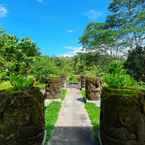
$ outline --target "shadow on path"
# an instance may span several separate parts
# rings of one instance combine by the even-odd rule
[[[54,134],[57,134],[57,136],[54,136],[50,143],[47,145],[95,145],[94,141],[93,140],[92,134],[90,133],[91,131],[91,127],[56,127],[55,130]]]

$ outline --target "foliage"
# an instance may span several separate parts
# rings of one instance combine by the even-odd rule
[[[47,143],[51,137],[53,133],[54,127],[58,117],[59,111],[61,107],[61,103],[59,102],[53,102],[50,104],[49,105],[45,110],[45,127],[47,131],[47,135],[46,142]]]
[[[46,78],[47,80],[50,75],[54,75],[55,73],[55,75],[59,74],[59,70],[56,66],[55,63],[51,60],[52,59],[46,56],[42,56],[34,58],[34,60],[32,66],[31,72],[35,77],[36,79],[42,81],[40,82],[45,82]]]
[[[125,63],[125,67],[128,71],[135,79],[139,81],[144,81],[145,83],[145,47],[136,47],[136,48],[130,51],[129,52],[128,58],[127,59]]]
[[[137,82],[128,74],[127,74],[126,70],[124,70],[122,62],[118,61],[114,61],[110,64],[109,71],[109,72],[104,75],[104,82],[105,82],[107,86],[114,88],[125,88],[132,87],[137,85]]]
[[[113,60],[111,59],[117,59],[113,57],[112,57],[109,55],[103,55],[95,51],[96,52],[80,53],[79,53],[73,57],[72,64],[73,62],[74,73],[83,75],[87,74],[92,71],[92,73],[96,75],[100,75],[101,72],[102,74],[102,71],[106,71],[108,68],[109,63]]]
[[[30,38],[18,39],[16,36],[8,34],[9,33],[2,33],[0,36],[0,67],[2,67],[3,71],[5,71],[7,76],[10,76],[11,73],[20,74],[25,74],[25,75],[29,73],[30,69],[31,69],[32,57],[39,55],[38,47],[36,45]]]
[[[80,39],[80,41],[82,44],[84,49],[89,51],[90,50],[94,50],[98,52],[99,53],[104,54],[108,54],[108,53],[112,55],[113,55],[113,44],[115,44],[115,38],[118,34],[113,30],[109,29],[108,28],[106,23],[102,23],[96,22],[95,23],[91,23],[87,26],[83,35]]]
[[[94,78],[98,77],[102,77],[104,75],[104,71],[100,68],[102,67],[97,66],[93,65],[95,66],[91,66],[84,72],[85,76],[90,77],[94,77]]]
[[[5,90],[11,89],[12,87],[11,83],[8,81],[2,81],[0,84],[0,91]]]
[[[27,89],[33,87],[33,83],[34,81],[32,77],[26,77],[22,75],[16,75],[12,74],[10,77],[10,82],[14,89],[19,90]]]
[[[69,65],[69,63],[67,59],[63,58],[59,58],[44,56],[38,56],[40,57],[35,57],[33,60],[32,66],[31,73],[32,74],[36,77],[35,78],[41,82],[45,82],[49,77],[56,76],[64,75],[64,74],[66,75],[70,73],[71,71],[71,65]]]
[[[80,92],[80,94],[83,98],[84,97],[86,96],[86,92],[84,88],[82,88]]]
[[[63,88],[62,90],[61,88],[60,96],[61,100],[64,100],[68,92],[67,93],[67,89]]]
[[[73,74],[72,73],[69,77],[69,83],[72,84],[78,84],[79,83],[78,76]]]
[[[109,6],[110,15],[107,17],[107,21],[106,21],[109,28],[115,30],[119,33],[119,39],[123,39],[124,40],[123,44],[133,47],[134,46],[140,45],[144,42],[140,39],[142,39],[142,36],[144,36],[145,28],[145,1],[143,0],[112,0],[112,1]]]
[[[144,45],[145,27],[145,1],[143,0],[112,0],[109,5],[108,9],[109,11],[109,15],[108,15],[106,20],[104,23],[96,22],[95,22],[88,24],[84,32],[84,33],[80,39],[80,41],[83,46],[84,50],[89,51],[94,51],[94,50],[102,54],[108,54],[112,56],[119,57],[122,55],[126,55],[127,51],[128,48],[132,49],[136,46],[140,46]]]
[[[19,39],[15,36],[5,33],[1,35],[0,36],[0,56],[8,61],[20,61],[24,59],[24,57],[30,57],[39,55],[38,48],[34,42],[29,38]]]

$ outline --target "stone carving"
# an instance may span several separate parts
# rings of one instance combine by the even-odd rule
[[[80,79],[81,89],[85,88],[85,84],[86,82],[85,76],[80,76]]]
[[[136,94],[132,93],[132,90],[130,90],[130,95],[129,92],[124,92],[124,90],[114,90],[116,89],[111,90],[103,89],[103,94],[101,108],[101,137],[103,144],[104,145],[145,145],[145,95],[142,93],[138,93]],[[124,96],[120,95],[124,93]]]
[[[58,99],[59,97],[60,92],[62,85],[61,79],[59,78],[50,78],[49,77],[48,82],[45,89],[45,98],[48,99]]]
[[[65,75],[62,75],[60,78],[61,83],[62,87],[66,88],[67,84],[66,83],[66,79],[67,79]]]
[[[34,89],[17,92],[0,92],[0,145],[41,145],[43,139],[44,125],[44,111],[43,106],[44,98],[43,96],[38,89],[32,88]]]
[[[90,99],[91,100],[99,100],[101,95],[102,87],[102,82],[100,78],[95,78],[97,79],[91,78],[86,78],[86,82],[85,86],[86,92],[86,98]]]

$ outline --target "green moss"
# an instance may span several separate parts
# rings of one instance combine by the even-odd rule
[[[108,96],[113,96],[128,97],[133,97],[137,96],[141,93],[145,91],[143,89],[135,88],[121,88],[117,89],[119,88],[114,88],[104,87],[103,90],[104,94],[105,92],[105,97]]]

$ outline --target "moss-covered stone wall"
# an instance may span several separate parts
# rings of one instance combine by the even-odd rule
[[[112,89],[104,88],[103,91],[101,103],[101,137],[103,145],[145,145],[145,94],[144,92],[133,89]]]
[[[59,98],[60,91],[62,86],[62,80],[58,77],[59,78],[55,77],[57,78],[51,77],[53,78],[49,78],[48,81],[48,82],[45,89],[45,98],[50,99],[55,99]]]
[[[32,89],[23,91],[9,91],[11,92],[1,91],[0,94],[0,145],[41,145],[43,139],[44,125],[44,111],[43,107],[44,99],[43,95],[40,93],[39,89],[33,88]]]
[[[81,89],[85,88],[86,79],[85,76],[80,76],[80,81]]]
[[[101,80],[98,78],[94,78],[86,77],[86,79],[84,80],[86,80],[85,84],[86,98],[90,100],[99,100],[101,95],[102,87]]]

